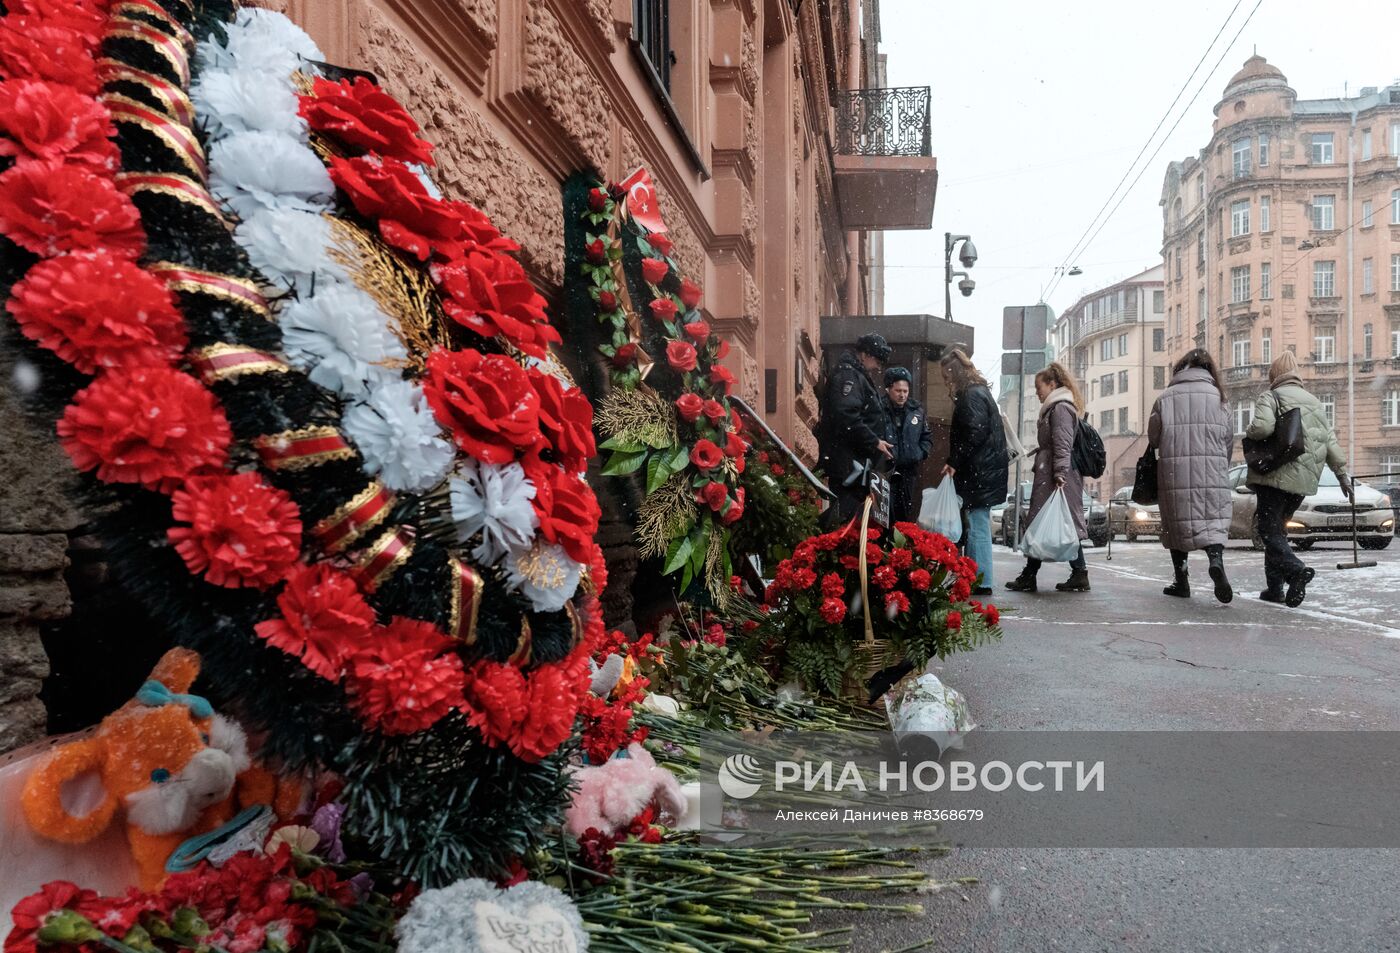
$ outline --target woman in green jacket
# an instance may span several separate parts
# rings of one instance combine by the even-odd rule
[[[1265,572],[1267,588],[1259,595],[1262,600],[1296,607],[1304,601],[1306,587],[1316,573],[1293,554],[1287,538],[1286,525],[1306,496],[1316,493],[1324,464],[1334,471],[1344,494],[1351,498],[1352,490],[1341,448],[1320,401],[1303,388],[1294,352],[1285,351],[1270,365],[1270,390],[1257,398],[1252,421],[1244,436],[1260,441],[1273,435],[1278,418],[1294,408],[1300,409],[1304,443],[1302,455],[1266,475],[1250,468],[1246,482],[1257,493],[1256,528],[1265,545]]]

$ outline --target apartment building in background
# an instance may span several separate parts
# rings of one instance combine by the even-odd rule
[[[1167,384],[1172,360],[1166,343],[1164,269],[1159,265],[1119,282],[1084,295],[1055,320],[1051,340],[1057,360],[1070,369],[1080,384],[1091,422],[1097,428],[1105,444],[1107,462],[1104,477],[1087,485],[1101,499],[1107,499],[1116,489],[1132,483],[1136,461],[1146,447],[1147,422],[1156,397]]]
[[[1327,407],[1354,474],[1400,473],[1400,81],[1385,89],[1368,87],[1346,98],[1300,100],[1278,68],[1255,54],[1229,82],[1218,105],[1211,139],[1198,155],[1168,165],[1162,192],[1166,330],[1171,359],[1193,346],[1209,346],[1221,364],[1237,433],[1248,427],[1255,396],[1268,387],[1267,365],[1284,350],[1293,350],[1301,363],[1304,383]]]

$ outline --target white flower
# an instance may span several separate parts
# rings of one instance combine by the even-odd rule
[[[366,393],[369,386],[399,376],[385,364],[407,358],[403,346],[389,328],[389,319],[368,295],[350,283],[328,282],[317,287],[315,295],[288,303],[280,314],[284,350],[294,364],[308,370],[311,381],[345,396],[356,397]]]
[[[191,95],[199,114],[205,121],[212,139],[217,140],[233,133],[253,131],[276,132],[303,140],[307,124],[298,113],[298,102],[290,82],[272,82],[267,74],[249,69],[207,71],[191,89]]]
[[[494,565],[512,549],[529,549],[538,525],[538,518],[530,501],[536,496],[536,489],[518,463],[498,465],[466,460],[450,483],[451,509],[461,543],[480,533],[481,541],[473,550],[473,556],[482,565]]]
[[[227,42],[222,46],[211,42],[199,44],[199,61],[203,70],[236,68],[256,70],[275,75],[286,76],[298,68],[306,69],[304,60],[325,61],[325,56],[308,35],[283,14],[255,8],[245,7],[238,10],[234,22],[226,28]]]
[[[347,282],[351,279],[343,267],[328,256],[327,251],[331,241],[331,224],[319,213],[295,209],[261,209],[241,222],[235,230],[235,239],[247,251],[251,263],[271,281],[290,289],[294,287],[304,295],[318,289],[322,282]],[[313,273],[316,277],[315,286],[312,281]]]
[[[411,492],[422,492],[436,485],[446,474],[455,456],[453,446],[440,437],[441,429],[418,386],[403,380],[389,380],[375,386],[366,401],[351,406],[343,416],[342,423],[345,431],[359,449],[365,460],[365,472],[378,477],[390,490]]]
[[[485,879],[467,879],[442,888],[427,889],[416,897],[395,927],[398,953],[499,953],[506,950],[548,950],[552,953],[585,953],[590,944],[582,918],[572,900],[560,890],[538,881],[526,881],[503,890]]]
[[[293,208],[321,211],[329,209],[334,186],[324,166],[313,151],[293,137],[280,133],[251,131],[233,134],[214,144],[210,151],[210,191],[226,202],[241,218],[249,217],[261,208]]]
[[[508,589],[518,589],[536,612],[550,612],[562,610],[577,589],[584,566],[568,557],[562,547],[556,544],[547,544],[537,539],[532,547],[525,549],[512,549],[505,562]]]

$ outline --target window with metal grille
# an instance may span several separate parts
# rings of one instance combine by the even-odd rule
[[[654,70],[663,88],[670,93],[670,70],[676,59],[670,48],[669,33],[669,0],[633,0],[634,34],[640,51]]]

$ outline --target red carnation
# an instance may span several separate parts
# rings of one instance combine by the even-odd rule
[[[281,615],[255,625],[257,635],[276,648],[300,659],[307,668],[324,678],[339,681],[346,658],[369,640],[375,616],[356,584],[346,573],[325,563],[311,565],[297,564],[288,571],[284,588],[276,599]]]
[[[100,251],[65,255],[37,263],[13,289],[7,307],[26,336],[89,375],[102,368],[173,364],[183,351],[187,341],[182,317],[165,283],[130,262]]]
[[[589,190],[587,198],[587,203],[590,210],[596,212],[602,212],[606,210],[608,199],[607,193],[602,189],[596,187]]]
[[[666,354],[669,365],[678,372],[686,372],[694,370],[697,364],[697,355],[694,347],[686,342],[676,340],[668,341]]]
[[[564,389],[563,385],[553,376],[532,368],[527,374],[539,398],[539,417],[542,434],[552,447],[565,468],[573,473],[586,469],[588,459],[597,454],[593,428],[593,406],[578,388]]]
[[[661,233],[649,233],[646,240],[657,253],[668,258],[672,256],[673,248],[673,243],[669,237]]]
[[[302,534],[299,508],[285,491],[266,485],[258,473],[251,471],[242,473],[193,476],[172,495],[172,518],[179,524],[169,529],[166,534],[192,573],[203,574],[209,583],[229,588],[266,588],[278,581],[299,556]]]
[[[604,290],[599,292],[598,301],[601,310],[606,313],[609,313],[616,310],[618,306],[618,300],[616,296],[612,291]]]
[[[521,760],[536,762],[556,750],[570,735],[580,707],[587,696],[589,683],[586,651],[577,651],[561,662],[540,666],[527,674],[512,665],[486,660],[477,663],[466,680],[464,712],[489,745],[505,744]]]
[[[359,213],[377,221],[380,234],[388,244],[423,261],[434,251],[446,259],[461,254],[464,231],[461,214],[449,204],[433,198],[417,175],[400,160],[375,156],[362,156],[348,159],[332,156],[329,173],[333,181],[346,195]]]
[[[781,477],[785,476],[786,472],[785,468],[780,464],[775,462],[771,465],[770,470],[772,474],[777,477]]]
[[[884,565],[877,568],[872,575],[872,579],[875,585],[883,589],[891,589],[897,584],[898,580],[896,571],[890,566]]]
[[[346,665],[346,683],[352,707],[369,726],[387,735],[411,734],[426,729],[449,714],[460,700],[464,681],[461,659],[450,650],[454,643],[428,622],[396,617],[388,625],[374,629],[370,638],[351,655]]]
[[[839,597],[844,594],[844,583],[840,575],[834,572],[829,572],[821,577],[821,590],[824,597],[830,598]]]
[[[79,41],[90,47],[96,47],[108,23],[107,12],[108,0],[14,0],[7,4],[10,16],[23,16],[49,27],[60,27],[74,31],[78,35]]]
[[[597,264],[602,264],[606,260],[607,254],[605,245],[601,238],[595,238],[585,246],[585,256],[590,263]]]
[[[612,363],[614,367],[623,368],[630,366],[635,360],[638,348],[636,344],[629,342],[617,348],[612,359]]]
[[[708,505],[712,511],[719,512],[724,506],[727,496],[727,489],[724,483],[713,481],[704,485],[696,494],[696,502]]]
[[[111,180],[81,167],[52,161],[22,162],[0,175],[0,231],[22,247],[45,258],[69,251],[103,248],[120,258],[138,258],[144,250],[145,242],[138,211],[128,196],[118,191]]]
[[[137,483],[151,489],[170,492],[195,470],[223,466],[231,436],[227,419],[211,393],[190,376],[162,366],[107,371],[78,393],[57,424],[58,437],[79,471],[95,470],[100,480],[111,483]]]
[[[723,453],[719,447],[708,439],[702,438],[697,440],[690,453],[690,460],[693,465],[702,470],[712,469],[720,464],[724,458]]]
[[[931,574],[926,570],[919,568],[911,571],[908,576],[910,587],[916,591],[926,591],[931,585]]]
[[[503,253],[476,249],[446,263],[431,267],[432,277],[445,297],[444,309],[453,320],[484,337],[502,336],[528,355],[540,358],[545,356],[548,344],[561,342],[560,334],[548,323],[545,300],[536,290],[517,260]]]
[[[81,94],[95,94],[99,86],[95,61],[89,48],[93,44],[89,37],[64,25],[30,16],[12,15],[0,19],[0,76],[12,79],[24,78],[48,81],[69,86]]]
[[[828,624],[833,625],[840,624],[846,617],[848,610],[847,605],[839,598],[830,597],[823,599],[820,608],[821,618]]]
[[[988,624],[995,625],[999,624],[1000,614],[997,606],[990,604],[986,604],[983,608],[981,613]]]
[[[681,283],[679,294],[683,304],[687,310],[694,310],[699,304],[702,297],[702,289],[688,278],[684,278]]]
[[[433,165],[432,146],[418,135],[420,127],[403,106],[368,79],[357,76],[351,81],[332,82],[318,77],[314,82],[312,95],[301,96],[299,112],[311,128],[346,146],[405,162]]]
[[[652,315],[657,321],[669,323],[675,319],[678,310],[673,300],[668,297],[662,297],[652,300],[649,304],[649,308]]]
[[[962,624],[962,613],[956,610],[947,612],[946,623],[948,631],[956,631],[960,629]]]
[[[890,551],[889,563],[892,567],[898,570],[906,569],[912,564],[913,554],[908,548],[897,548]]]
[[[886,611],[901,614],[910,610],[910,602],[907,596],[903,592],[895,591],[885,593],[884,602]]]
[[[727,525],[737,522],[743,515],[745,507],[745,489],[741,487],[736,489],[734,498],[729,501],[729,505],[722,514],[722,522]]]
[[[539,533],[545,541],[560,545],[571,559],[586,564],[590,559],[601,511],[593,491],[582,479],[532,455],[523,461],[526,473],[536,488],[536,495],[532,503],[540,522]]]
[[[647,257],[642,259],[641,267],[644,280],[650,284],[656,285],[663,281],[668,273],[669,267],[665,260]]]
[[[688,392],[682,394],[675,402],[678,414],[682,420],[688,423],[693,423],[701,416],[705,402],[695,393]]]
[[[428,358],[424,393],[439,423],[450,430],[458,446],[467,453],[483,462],[501,464],[513,461],[518,450],[530,450],[542,439],[539,428],[539,398],[523,368],[503,355],[484,355],[474,349],[457,351],[435,350]]]
[[[68,910],[84,918],[93,911],[99,899],[94,890],[81,889],[69,881],[56,880],[43,884],[39,891],[22,899],[14,905],[11,916],[14,925],[4,943],[4,953],[35,953],[39,948],[38,934],[52,919]],[[96,941],[83,944],[97,946]]]
[[[0,83],[0,156],[13,156],[19,159],[63,159],[71,164],[87,166],[95,171],[112,172],[118,165],[118,150],[110,138],[116,134],[109,114],[95,98],[78,93],[69,86],[37,80],[16,79]]]
[[[687,323],[683,329],[686,335],[698,344],[704,342],[710,337],[711,329],[707,322],[702,319]]]

